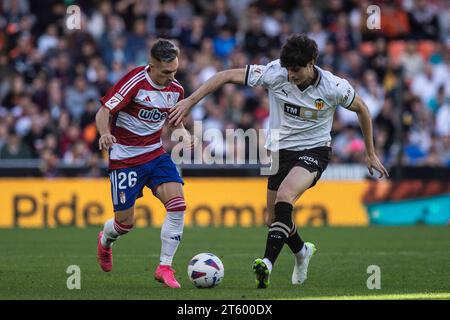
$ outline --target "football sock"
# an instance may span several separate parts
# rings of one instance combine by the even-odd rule
[[[267,258],[273,265],[281,251],[284,244],[289,236],[290,231],[292,230],[293,224],[291,215],[293,207],[290,203],[284,202],[277,202],[275,205],[275,221],[271,224],[267,238],[266,247],[264,258]]]
[[[101,243],[104,248],[108,248],[112,246],[113,242],[117,240],[120,236],[125,234],[132,230],[133,226],[134,225],[128,225],[122,224],[118,222],[114,219],[109,219],[104,225],[103,235],[101,239]]]
[[[164,204],[167,212],[163,225],[161,229],[161,244],[160,265],[171,265],[174,256],[181,240],[184,224],[184,213],[186,206],[183,196],[178,196],[169,200]]]
[[[272,265],[271,261],[266,258],[264,258],[263,261],[266,265],[269,270],[270,273],[272,270]]]
[[[301,264],[303,261],[306,255],[306,247],[307,246],[303,245],[301,250],[296,253],[294,253],[296,259],[298,264]]]
[[[160,265],[167,265],[171,266],[173,258],[180,243],[183,232],[184,222],[184,211],[168,211],[165,218],[161,231],[161,243]]]
[[[289,247],[293,253],[293,254],[297,256],[302,250],[304,246],[304,241],[303,241],[298,233],[296,226],[294,225],[289,237],[286,241],[286,243]]]

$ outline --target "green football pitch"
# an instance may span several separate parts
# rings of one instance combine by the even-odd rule
[[[267,228],[186,228],[173,265],[182,288],[177,290],[167,288],[153,279],[153,272],[159,262],[160,237],[158,228],[137,228],[114,244],[114,270],[109,273],[102,272],[96,262],[97,228],[80,229],[68,228],[34,230],[30,229],[0,229],[0,299],[198,299],[250,299],[254,300],[265,299],[450,299],[450,229],[445,227],[418,227],[318,228],[300,228],[303,239],[316,244],[318,251],[311,261],[307,281],[303,286],[292,286],[290,281],[294,259],[287,246],[283,249],[271,277],[271,283],[269,289],[256,289],[251,267],[253,260],[264,253]],[[190,258],[199,252],[211,252],[221,257],[225,268],[225,277],[218,287],[211,289],[196,289],[187,278],[187,265]],[[72,265],[79,266],[81,273],[81,290],[68,290],[67,285],[68,276],[67,268]],[[367,268],[372,265],[380,266],[381,288],[368,290],[367,281],[371,275]]]

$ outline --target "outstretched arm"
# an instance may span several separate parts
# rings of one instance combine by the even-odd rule
[[[99,148],[100,150],[104,149],[107,150],[116,142],[116,138],[110,133],[110,127],[109,122],[110,116],[110,112],[108,108],[101,106],[96,115],[96,124],[98,131],[100,135],[99,144]]]
[[[182,121],[183,117],[187,115],[190,111],[192,107],[207,95],[217,90],[218,88],[227,83],[244,84],[245,80],[245,68],[240,69],[231,69],[219,72],[212,77],[203,84],[193,93],[188,97],[178,102],[174,108],[170,112],[169,119],[169,123],[176,126]]]
[[[357,94],[352,104],[348,108],[348,109],[357,113],[358,118],[359,122],[364,138],[365,146],[366,150],[367,160],[366,160],[368,169],[371,175],[373,175],[373,168],[380,173],[379,179],[384,176],[388,177],[389,175],[387,171],[381,163],[377,156],[375,152],[373,141],[373,134],[371,117],[369,111],[367,107],[360,97]]]

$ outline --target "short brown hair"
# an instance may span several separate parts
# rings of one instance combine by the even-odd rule
[[[162,62],[170,62],[174,60],[179,54],[179,48],[174,44],[170,41],[165,39],[158,39],[152,46],[150,52],[151,56],[155,59]]]
[[[283,46],[281,50],[280,58],[281,66],[285,68],[291,68],[306,67],[307,64],[312,61],[315,65],[319,54],[317,45],[315,41],[309,38],[305,35],[296,34],[288,38],[287,42]]]

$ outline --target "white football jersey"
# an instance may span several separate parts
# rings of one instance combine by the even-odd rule
[[[327,71],[315,66],[318,71],[317,80],[303,91],[288,81],[288,72],[286,68],[281,67],[279,60],[275,60],[266,65],[246,65],[245,84],[251,87],[260,86],[267,88],[269,100],[269,124],[266,148],[272,151],[283,149],[293,150],[297,151],[316,147],[332,145],[330,132],[332,127],[333,116],[337,106],[348,108],[353,102],[355,97],[355,91],[348,81],[338,77]]]

